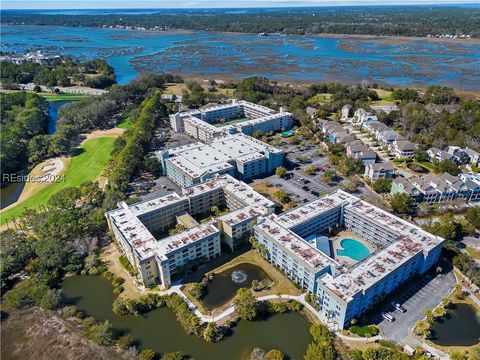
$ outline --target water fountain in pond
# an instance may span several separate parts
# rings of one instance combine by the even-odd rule
[[[241,270],[236,270],[232,272],[231,277],[232,281],[236,283],[242,283],[246,281],[247,279],[247,275],[245,271]]]

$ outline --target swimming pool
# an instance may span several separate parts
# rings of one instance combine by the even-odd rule
[[[345,256],[350,258],[356,261],[360,261],[370,255],[370,251],[368,247],[358,241],[353,239],[346,238],[340,241],[340,246],[344,249],[337,249],[336,251],[338,256]]]
[[[295,134],[295,130],[291,129],[293,130],[287,130],[283,132],[282,133],[283,136],[285,137],[289,137]]]

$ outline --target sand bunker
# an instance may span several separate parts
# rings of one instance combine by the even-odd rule
[[[64,166],[63,161],[59,158],[55,158],[47,161],[46,165],[43,166],[41,170],[43,174],[42,175],[38,182],[50,182],[56,177],[60,175],[62,171]]]

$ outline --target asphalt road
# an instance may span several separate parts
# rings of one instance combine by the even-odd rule
[[[416,322],[424,318],[424,309],[432,309],[438,305],[452,290],[456,281],[452,271],[435,276],[427,275],[421,280],[415,283],[402,293],[393,299],[403,305],[407,311],[405,314],[398,311],[393,311],[392,307],[380,310],[374,320],[382,330],[384,336],[394,342],[401,343],[406,339]],[[381,317],[381,312],[387,310],[395,317],[395,322],[389,322]]]

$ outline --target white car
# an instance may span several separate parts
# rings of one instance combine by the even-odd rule
[[[382,314],[381,314],[384,319],[390,322],[393,322],[395,319],[391,314],[386,312],[382,312]]]
[[[393,308],[403,313],[405,313],[407,310],[400,304],[394,301],[392,303],[391,301],[391,305],[393,306]]]

